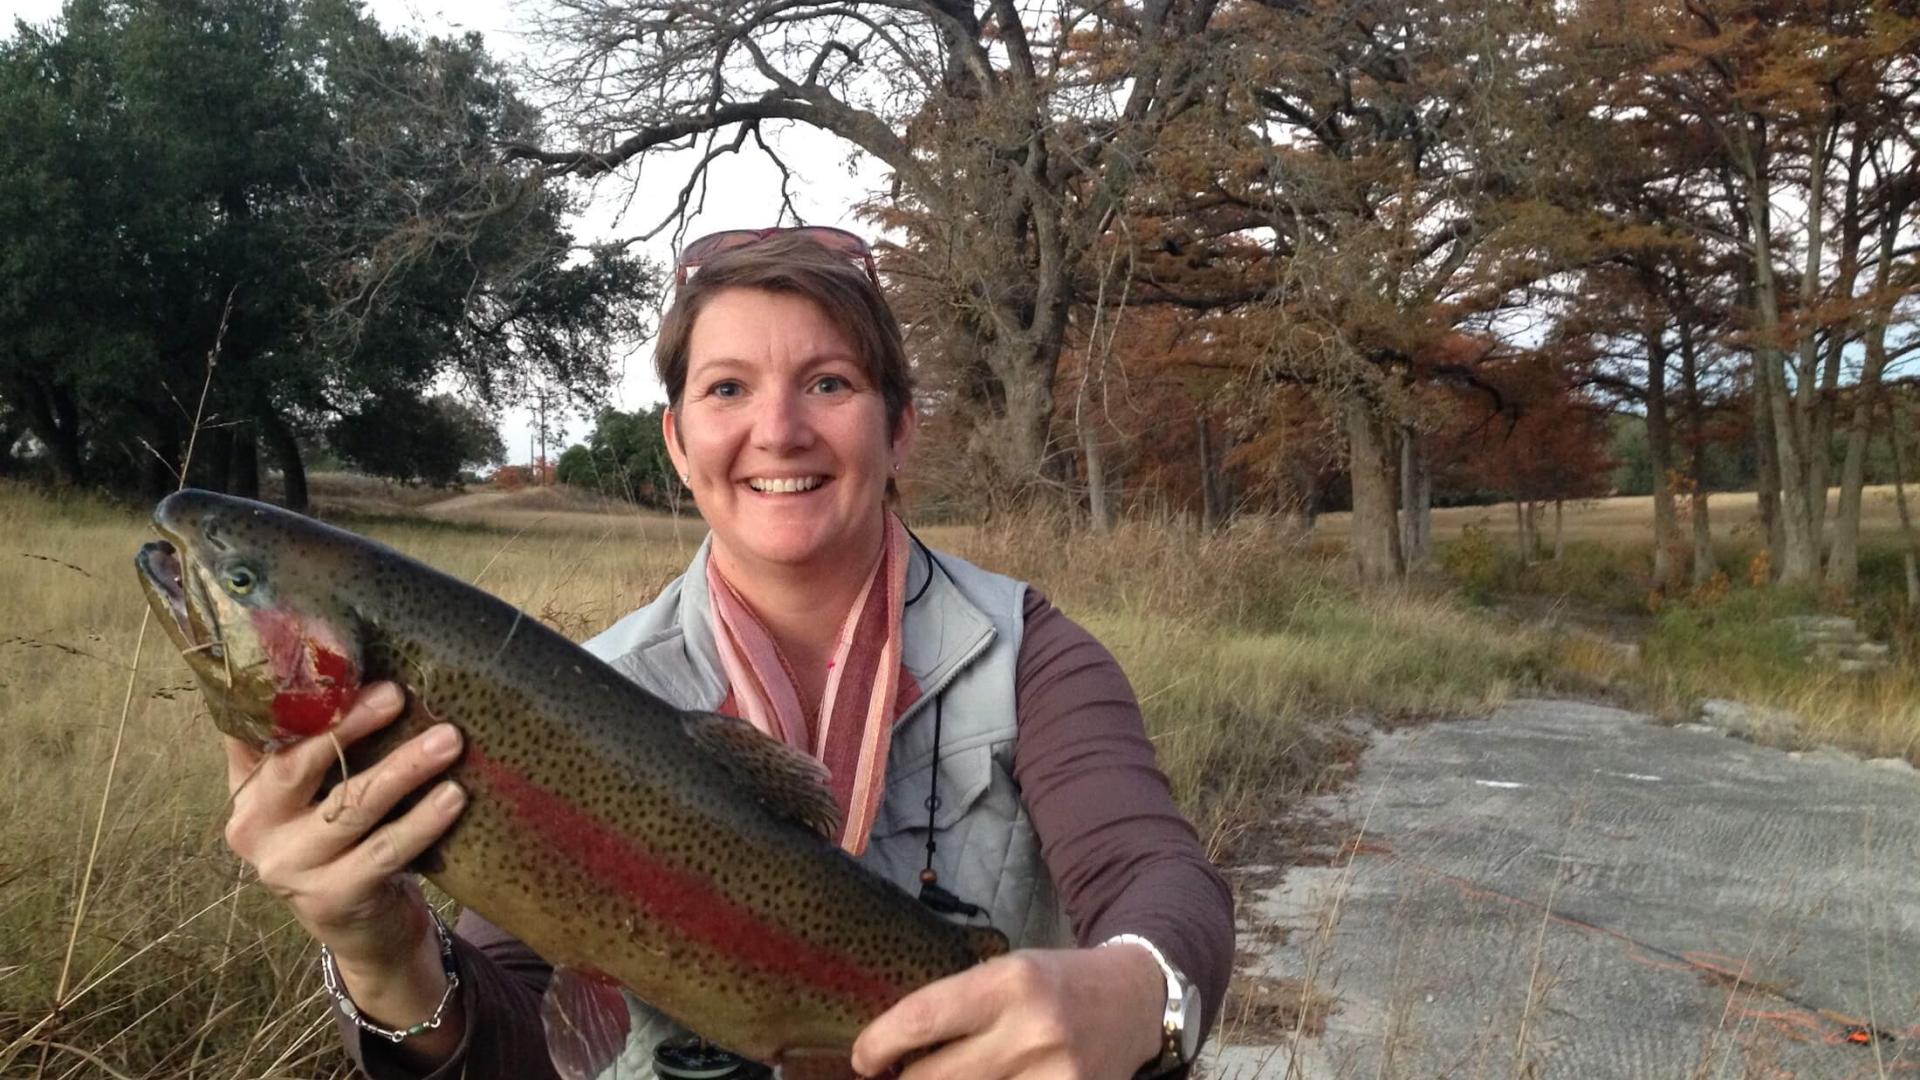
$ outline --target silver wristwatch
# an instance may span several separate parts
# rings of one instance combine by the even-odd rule
[[[1102,946],[1133,943],[1146,949],[1160,967],[1166,979],[1166,1000],[1162,1017],[1161,1053],[1138,1071],[1138,1077],[1156,1077],[1192,1063],[1197,1054],[1202,1028],[1200,992],[1164,955],[1151,941],[1137,934],[1121,934],[1101,942]]]

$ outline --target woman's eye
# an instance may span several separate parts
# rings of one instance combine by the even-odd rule
[[[850,389],[852,384],[848,379],[838,375],[825,375],[818,378],[815,383],[816,391],[824,393],[837,393]]]
[[[744,387],[736,381],[729,380],[714,384],[709,390],[709,396],[725,399],[737,397],[744,393]]]
[[[251,592],[257,583],[254,573],[245,566],[235,566],[227,569],[224,573],[224,582],[228,590],[236,596],[243,596]]]

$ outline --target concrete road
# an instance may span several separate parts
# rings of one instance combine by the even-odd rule
[[[1239,1078],[1749,1078],[1821,1080],[1920,1075],[1920,777],[1828,751],[1793,755],[1703,731],[1657,726],[1630,712],[1571,702],[1519,701],[1485,721],[1435,724],[1376,736],[1350,789],[1311,808],[1333,820],[1347,845],[1324,867],[1295,867],[1243,906],[1243,974],[1306,996],[1310,1033],[1296,1041],[1225,1018],[1227,1037],[1210,1055],[1209,1076]],[[1262,932],[1282,945],[1254,946]]]

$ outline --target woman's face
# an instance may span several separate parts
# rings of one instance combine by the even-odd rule
[[[883,396],[866,375],[854,345],[813,301],[796,295],[742,288],[723,291],[709,299],[690,332],[687,380],[679,408],[666,413],[666,441],[676,466],[689,480],[697,503],[710,528],[724,569],[737,573],[819,566],[864,573],[877,551],[886,486],[896,463],[904,460],[913,420],[910,408],[890,439]],[[857,560],[857,566],[840,567],[840,560]]]

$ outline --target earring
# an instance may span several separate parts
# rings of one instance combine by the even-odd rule
[[[895,461],[892,465],[892,471],[897,474],[901,469],[901,462]]]
[[[690,487],[691,481],[690,473],[683,473],[679,476],[683,483],[682,484]]]

